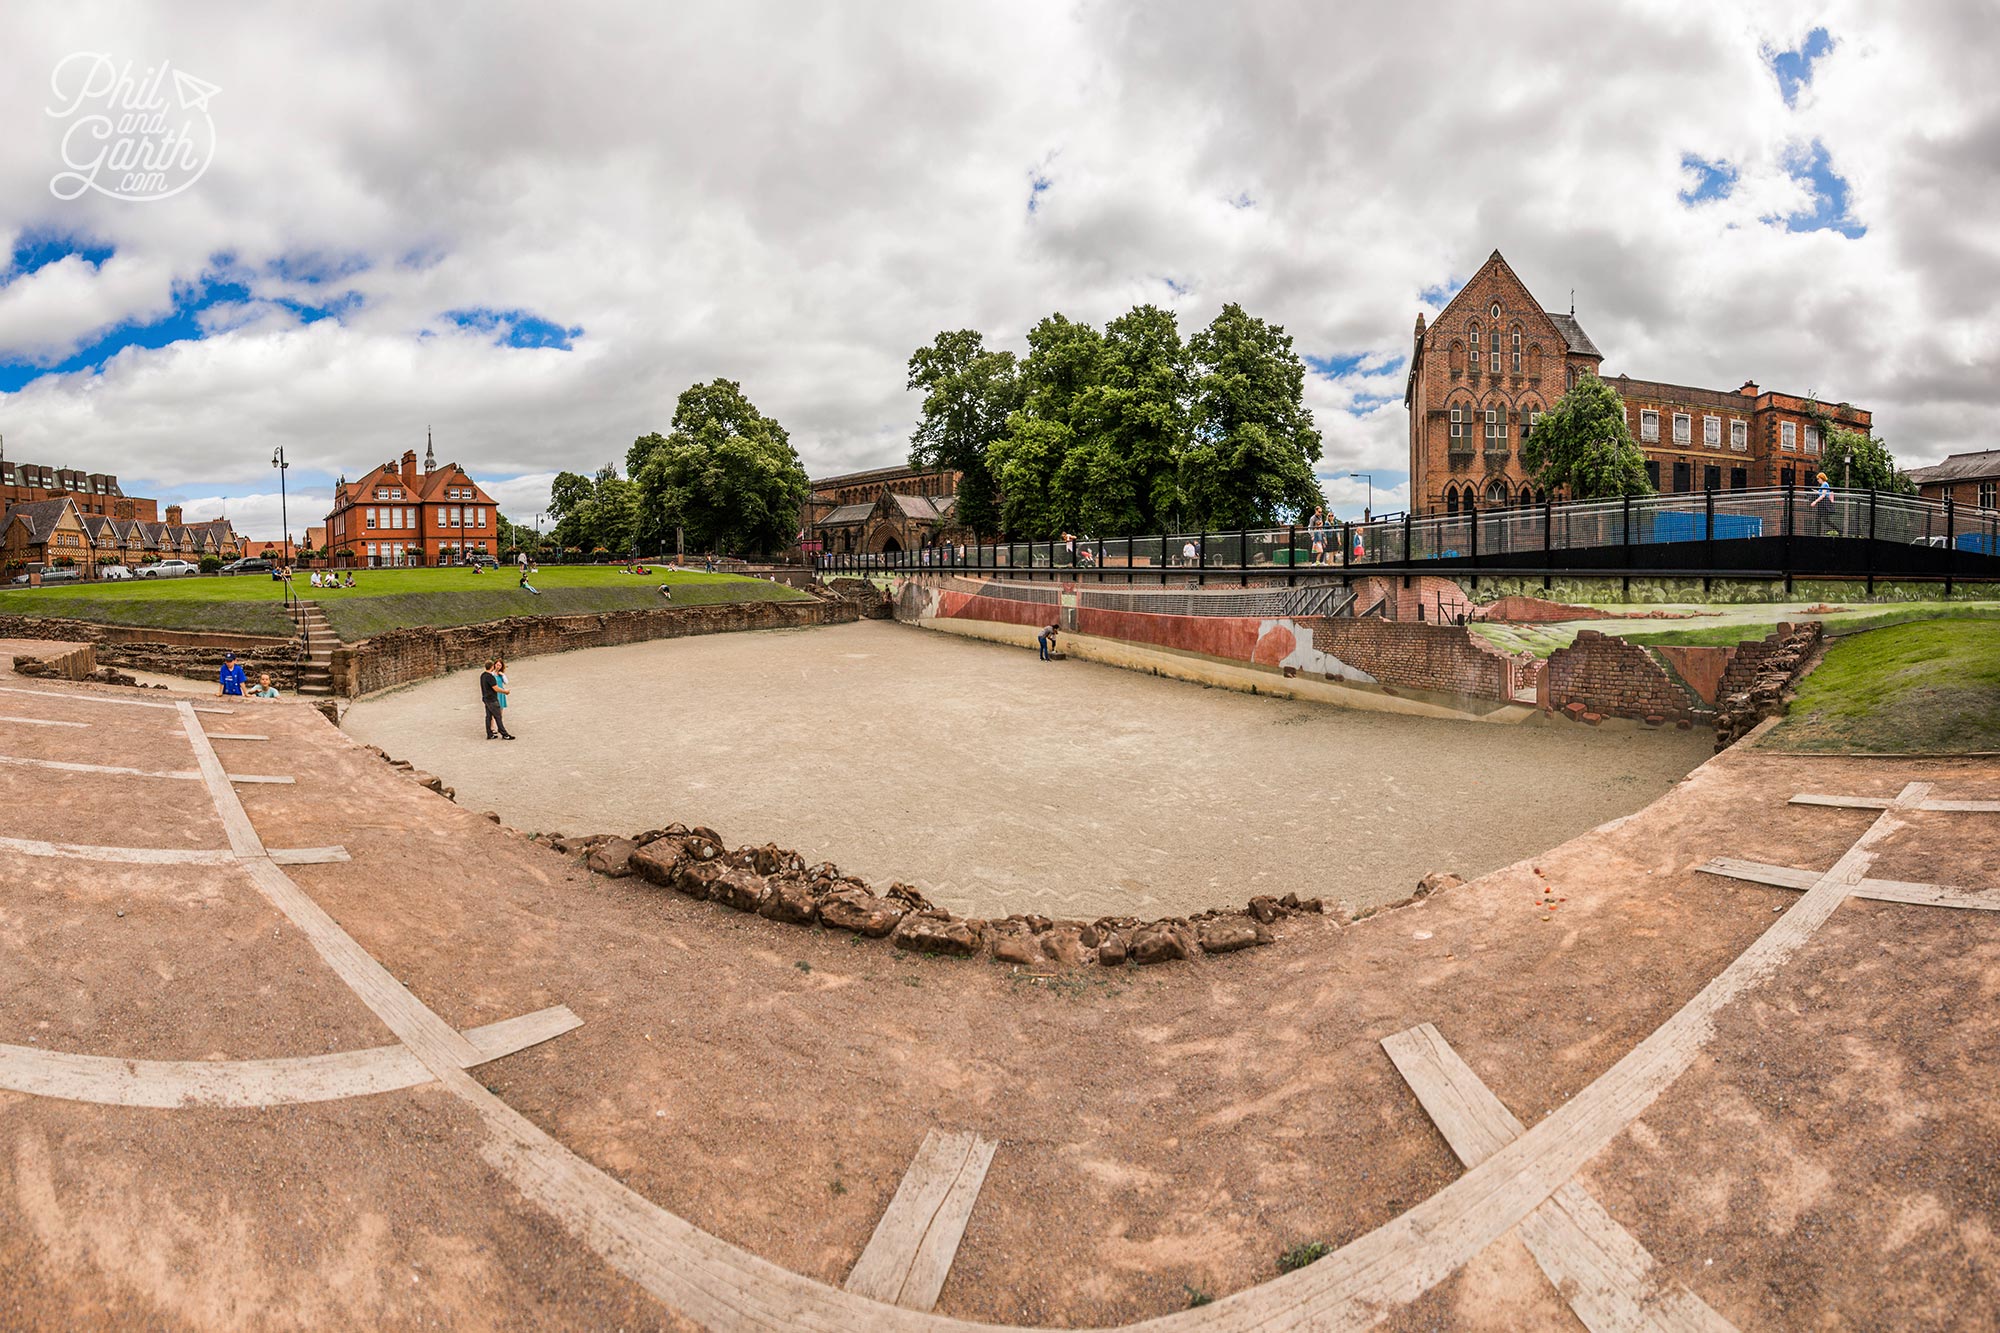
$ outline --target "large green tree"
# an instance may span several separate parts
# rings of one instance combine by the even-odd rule
[[[689,546],[697,550],[770,553],[782,549],[794,539],[809,485],[803,466],[780,423],[759,413],[735,382],[719,378],[705,385],[693,385],[679,396],[668,434],[653,433],[636,439],[627,456],[627,473],[638,486],[638,531],[648,545],[668,546],[676,527],[683,529]]]
[[[1189,521],[1207,529],[1267,525],[1308,515],[1323,501],[1313,468],[1321,455],[1321,437],[1303,400],[1305,369],[1284,329],[1247,314],[1239,305],[1230,302],[1207,328],[1190,338],[1189,349],[1195,366],[1194,425],[1191,442],[1180,462],[1179,483]]]
[[[1872,489],[1894,493],[1916,494],[1916,484],[1899,470],[1885,443],[1864,431],[1853,431],[1837,424],[1831,415],[1813,395],[1806,400],[1805,413],[1817,426],[1823,445],[1823,454],[1816,470],[1825,470],[1832,485],[1845,488]]]
[[[1190,439],[1190,362],[1173,314],[1150,304],[1135,308],[1105,326],[1103,373],[1096,387],[1085,394],[1080,410],[1092,429],[1079,437],[1058,487],[1072,498],[1082,530],[1098,536],[1161,531],[1181,509],[1178,482],[1179,461]]]
[[[619,477],[615,466],[607,464],[590,477],[567,471],[559,473],[551,484],[550,515],[557,521],[549,537],[558,548],[575,548],[587,553],[600,548],[618,554],[636,553],[639,535],[639,498],[636,483]]]
[[[930,346],[920,348],[909,358],[907,388],[924,394],[919,423],[911,439],[910,461],[915,466],[953,469],[960,473],[955,500],[955,521],[987,536],[998,530],[999,516],[989,458],[990,445],[1005,431],[1008,418],[1020,401],[1021,387],[1013,353],[986,349],[978,330],[942,331]]]
[[[1057,485],[1075,441],[1093,429],[1084,412],[1086,396],[1094,392],[1102,379],[1105,353],[1103,337],[1089,325],[1055,313],[1043,319],[1028,334],[1029,353],[1020,368],[1021,406],[1008,420],[1005,433],[994,442],[988,454],[1001,497],[1004,527],[1013,535],[1040,538],[1083,526],[1074,506],[1075,473],[1065,489]]]
[[[1646,476],[1644,455],[1628,429],[1623,401],[1610,384],[1587,372],[1539,420],[1521,447],[1521,460],[1539,487],[1552,491],[1563,486],[1572,499],[1581,500],[1652,494],[1654,489]]]

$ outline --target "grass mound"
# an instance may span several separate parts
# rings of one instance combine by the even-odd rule
[[[339,638],[349,643],[394,630],[418,626],[448,627],[484,623],[519,616],[594,614],[615,611],[658,608],[668,605],[656,590],[660,581],[672,584],[674,606],[808,599],[808,595],[780,584],[731,576],[691,574],[641,580],[628,577],[623,584],[562,585],[537,581],[541,597],[519,589],[513,578],[486,576],[486,584],[476,588],[357,595],[361,590],[313,594]]]
[[[318,602],[338,636],[350,642],[395,629],[424,625],[459,626],[525,615],[587,614],[662,606],[658,584],[672,585],[675,605],[804,599],[809,595],[779,584],[739,576],[688,571],[657,571],[646,576],[632,576],[616,566],[547,567],[535,576],[540,598],[519,589],[513,572],[477,574],[463,568],[358,571],[355,589],[313,589],[306,579],[294,579],[295,595]],[[295,632],[284,609],[281,586],[262,576],[132,580],[55,588],[0,590],[0,612],[148,628],[289,636]]]
[[[2000,620],[1936,619],[1872,630],[1832,641],[1821,664],[1802,681],[1786,719],[1758,742],[1766,748],[1834,753],[1956,753],[2000,751]]]

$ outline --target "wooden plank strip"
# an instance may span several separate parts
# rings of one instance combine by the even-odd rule
[[[261,742],[270,740],[268,735],[245,733],[207,732],[210,741],[232,741]]]
[[[182,701],[162,701],[114,698],[85,691],[70,692],[0,686],[0,693],[8,693],[52,698],[104,705],[174,710],[179,707]],[[234,713],[233,709],[197,705],[194,710],[198,713],[216,715],[228,715]]]
[[[0,765],[6,765],[72,773],[99,775],[130,776],[156,779],[195,780],[201,776],[198,772],[189,770],[169,771],[144,770],[130,767],[33,758],[17,756],[0,755]]]
[[[0,1044],[0,1088],[45,1097],[127,1107],[176,1108],[192,1106],[265,1107],[342,1099],[404,1089],[432,1081],[431,1073],[407,1046],[397,1045],[313,1056],[237,1061],[157,1061],[83,1055]],[[581,1026],[581,1020],[564,1006],[558,1006],[466,1031],[464,1036],[486,1061],[509,1055]]]
[[[190,705],[180,704],[183,727],[193,747],[200,772],[223,823],[230,845],[252,882],[302,932],[322,958],[382,1021],[433,1070],[445,1064],[458,1069],[481,1062],[477,1052],[462,1036],[418,1000],[283,872],[268,856]]]
[[[918,1247],[895,1304],[907,1309],[930,1312],[936,1305],[958,1249],[997,1145],[973,1135],[965,1160]]]
[[[1852,897],[1917,905],[1982,910],[2000,910],[2000,890],[1979,890],[1946,885],[1865,878],[1853,888]],[[1814,872],[1734,858],[1716,858],[1697,869],[1703,872],[1788,889],[1809,888],[1816,876]]]
[[[1927,800],[1919,808],[1926,811],[1947,812],[2000,812],[2000,801],[1954,800]]]
[[[239,784],[291,785],[296,781],[290,776],[252,775],[245,774],[227,774],[228,781]]]
[[[0,722],[4,722],[25,725],[68,728],[88,728],[91,724],[82,722],[35,718],[15,715],[0,715]]]
[[[972,1146],[971,1134],[947,1134],[929,1130],[845,1284],[847,1291],[894,1304],[901,1293],[922,1239],[961,1171]]]
[[[0,849],[26,855],[113,863],[163,865],[172,864],[220,865],[232,863],[235,858],[228,849],[121,848],[61,843],[10,837],[0,837]]]
[[[1798,794],[1790,798],[1789,804],[1840,808],[1882,810],[1889,808],[1893,803],[1891,799],[1817,794]]]
[[[1653,1258],[1582,1187],[1571,1180],[1523,1220],[1518,1233],[1546,1275],[1592,1333],[1617,1333],[1646,1329],[1728,1330],[1734,1327],[1683,1286],[1664,1277]],[[1382,1045],[1454,1151],[1470,1169],[1524,1133],[1522,1125],[1428,1022],[1383,1040]]]
[[[314,848],[270,849],[268,855],[276,865],[301,865],[343,863],[351,860],[349,853],[341,846]]]

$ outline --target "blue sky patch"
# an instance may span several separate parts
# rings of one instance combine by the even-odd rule
[[[80,238],[60,235],[27,233],[18,240],[12,252],[8,271],[15,276],[29,274],[67,257],[76,256],[95,267],[100,266],[115,253],[114,247]]]
[[[175,285],[172,311],[152,321],[126,321],[102,331],[72,354],[53,364],[41,364],[26,360],[0,358],[0,392],[16,392],[39,377],[99,369],[126,348],[158,349],[180,341],[199,341],[205,334],[199,317],[202,311],[217,304],[245,302],[252,298],[249,289],[235,282],[204,280],[198,284]]]
[[[1245,189],[1232,198],[1226,199],[1230,206],[1239,210],[1250,209],[1256,207],[1256,201]]]
[[[1679,191],[1679,201],[1690,207],[1709,200],[1726,198],[1738,179],[1738,170],[1728,162],[1720,160],[1711,162],[1692,154],[1683,154],[1681,161],[1683,174],[1690,174],[1695,182],[1692,188]]]
[[[1420,302],[1441,311],[1464,284],[1462,280],[1454,280],[1423,289],[1419,293]]]
[[[1849,183],[1833,170],[1829,153],[1821,142],[1816,139],[1808,146],[1795,148],[1786,155],[1785,168],[1792,178],[1809,189],[1812,196],[1812,206],[1783,218],[1787,231],[1802,232],[1832,230],[1852,239],[1865,235],[1867,228],[1849,215]]]
[[[1801,90],[1811,84],[1814,63],[1833,48],[1833,40],[1825,27],[1816,27],[1809,32],[1804,43],[1796,49],[1785,51],[1766,50],[1766,56],[1777,80],[1781,94],[1787,106],[1794,106]]]
[[[566,327],[524,310],[497,310],[486,308],[467,308],[445,312],[444,317],[461,327],[474,331],[494,333],[494,344],[518,348],[551,348],[559,350],[573,350],[573,339],[583,334],[582,326]]]
[[[1031,217],[1038,212],[1042,195],[1051,188],[1052,180],[1046,175],[1036,172],[1030,177],[1030,192],[1027,202],[1027,212]]]
[[[310,285],[323,285],[367,271],[372,265],[364,255],[328,255],[317,253],[304,253],[295,255],[282,255],[267,264],[268,273],[281,281]]]

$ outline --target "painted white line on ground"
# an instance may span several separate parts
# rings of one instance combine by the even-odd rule
[[[1938,884],[1885,880],[1869,878],[1861,881],[1853,890],[1853,897],[1908,904],[1981,910],[2000,910],[2000,890],[1978,890]],[[1808,889],[1817,877],[1817,872],[1721,856],[1697,868],[1700,872],[1787,889]]]
[[[163,865],[172,864],[221,865],[233,864],[237,858],[229,849],[124,848],[75,844],[11,837],[0,837],[0,851],[11,851],[30,856],[114,863]],[[317,848],[271,849],[268,856],[278,864],[301,865],[345,862],[352,859],[343,847],[334,846]]]
[[[76,728],[88,728],[91,724],[82,722],[35,718],[15,715],[0,715],[0,722],[37,726]]]
[[[430,1082],[433,1076],[406,1046],[398,1045],[302,1057],[233,1061],[153,1061],[74,1054],[14,1045],[0,1045],[0,1089],[66,1100],[132,1107],[173,1108],[192,1106],[263,1107],[343,1099],[399,1090]],[[581,1020],[564,1006],[558,1006],[467,1031],[464,1036],[486,1061],[512,1054],[581,1026]]]

